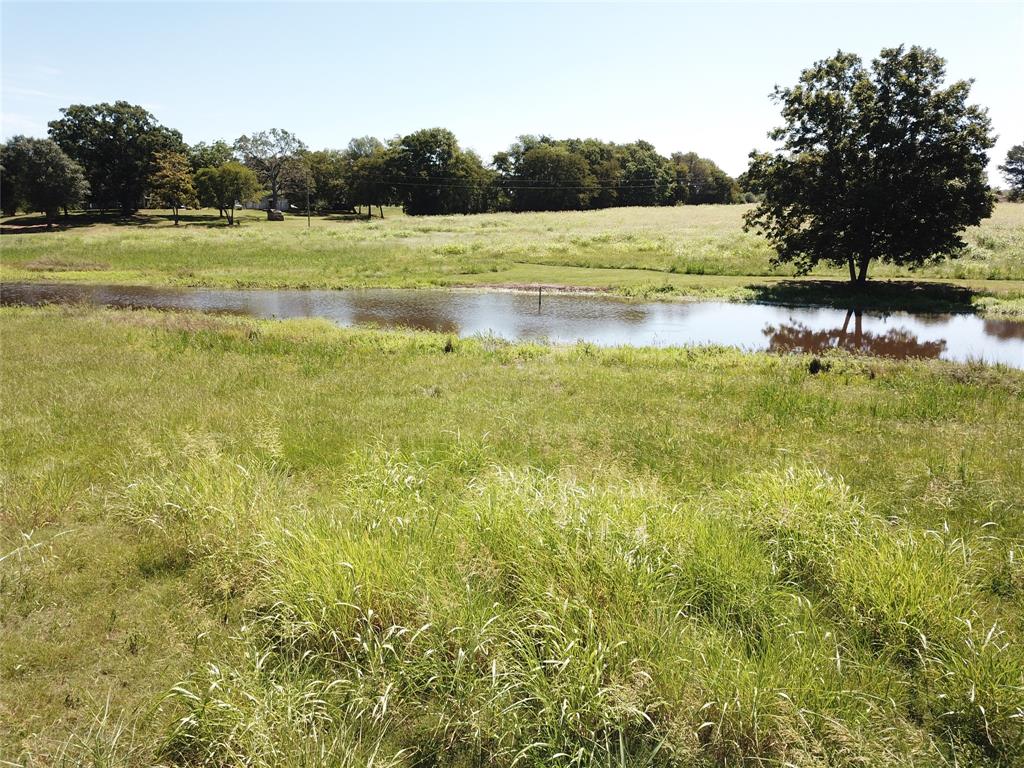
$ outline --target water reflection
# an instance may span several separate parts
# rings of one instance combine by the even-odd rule
[[[919,315],[902,312],[882,314],[852,310],[718,302],[630,302],[606,296],[543,295],[539,304],[537,294],[428,290],[252,290],[165,288],[43,283],[0,285],[1,304],[86,303],[117,307],[232,313],[264,318],[319,317],[344,326],[372,324],[377,326],[425,329],[463,336],[492,335],[511,340],[547,340],[558,343],[584,341],[603,346],[648,346],[727,345],[749,350],[818,353],[832,349],[897,358],[917,357],[984,361],[1024,368],[1024,323],[959,314]]]
[[[984,328],[987,335],[1002,339],[1017,339],[1024,340],[1024,322],[1018,322],[1007,320],[984,320]]]
[[[769,351],[789,353],[821,353],[829,350],[840,349],[854,353],[896,358],[938,358],[948,345],[945,339],[922,341],[904,328],[893,328],[881,334],[863,330],[863,311],[851,309],[847,311],[842,327],[817,330],[799,322],[790,322],[776,326],[768,325],[765,329]]]

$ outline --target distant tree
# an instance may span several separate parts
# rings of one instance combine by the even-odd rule
[[[201,142],[191,146],[188,150],[188,160],[193,172],[197,172],[201,168],[209,168],[218,167],[235,159],[234,151],[231,145],[221,139],[208,144]]]
[[[377,205],[383,218],[383,204],[393,202],[396,198],[395,186],[389,174],[397,172],[394,167],[395,161],[392,150],[375,137],[365,136],[351,139],[343,153],[346,165],[346,181],[350,203],[354,209],[361,209],[362,205],[367,205],[367,217],[372,217],[372,207]]]
[[[671,200],[673,173],[669,160],[657,153],[653,145],[641,140],[634,143],[622,146],[616,154],[621,171],[617,180],[619,186],[618,199],[619,205],[634,206],[649,206],[665,204]]]
[[[0,147],[0,200],[3,216],[14,216],[17,212],[26,202],[25,192],[26,174],[25,170],[31,148],[32,140],[20,135],[11,138]]]
[[[383,219],[383,206],[396,200],[396,187],[389,177],[393,155],[387,148],[379,147],[370,153],[351,158],[348,174],[349,193],[353,205],[360,207],[364,205],[367,207],[367,218],[372,217],[372,208],[376,205]]]
[[[181,207],[195,205],[197,197],[192,171],[186,156],[180,153],[170,152],[159,152],[155,158],[155,169],[150,179],[150,191],[156,200],[172,209],[175,227],[179,225],[179,211]]]
[[[1017,200],[1024,198],[1024,144],[1019,144],[1014,146],[1009,150],[1004,164],[999,167],[1010,187],[1010,199]]]
[[[371,136],[365,136],[352,138],[344,151],[345,156],[353,160],[363,157],[371,156],[385,148],[385,144],[375,137]]]
[[[673,200],[678,203],[695,204],[721,204],[735,202],[739,199],[739,188],[735,181],[711,160],[701,157],[694,152],[673,154],[671,158],[672,174],[674,178],[672,196]]]
[[[483,166],[478,156],[460,148],[453,132],[440,128],[421,130],[395,140],[387,150],[387,178],[392,179],[398,190],[405,212],[411,215],[460,213],[471,213],[485,210],[488,197],[488,187],[492,182],[492,175]]]
[[[851,282],[864,283],[873,259],[911,266],[958,255],[965,245],[958,233],[990,215],[994,203],[985,177],[986,152],[993,144],[987,111],[967,103],[971,83],[962,80],[944,87],[945,63],[933,50],[916,47],[884,49],[868,70],[856,55],[840,52],[804,71],[797,85],[774,91],[786,124],[768,134],[783,145],[779,152],[752,155],[748,178],[752,191],[765,195],[758,207],[747,214],[745,227],[764,233],[777,250],[776,262],[794,263],[801,274],[820,262],[848,266]]]
[[[185,145],[179,132],[160,125],[152,114],[142,107],[118,101],[112,104],[72,105],[61,110],[63,117],[49,123],[50,136],[68,156],[82,166],[90,186],[92,203],[100,207],[118,207],[126,215],[137,210],[142,201],[155,154],[160,151],[185,152]]]
[[[311,206],[316,211],[341,211],[348,210],[353,206],[348,182],[349,164],[344,153],[337,150],[321,150],[303,153],[303,159],[308,169],[310,180]]]
[[[276,209],[282,189],[287,183],[295,168],[294,159],[302,151],[306,149],[306,145],[293,134],[285,130],[274,128],[267,131],[239,137],[234,144],[234,149],[243,159],[246,165],[256,173],[259,179],[270,191],[270,207]]]
[[[673,155],[671,160],[659,154],[651,143],[641,140],[627,144],[618,144],[591,138],[557,140],[547,136],[522,135],[505,151],[495,154],[492,164],[497,174],[500,194],[496,201],[499,208],[515,210],[607,208],[613,206],[638,206],[669,205],[679,202],[732,202],[739,196],[735,182],[715,164],[693,153]],[[574,197],[567,194],[571,186],[584,194]]]
[[[88,192],[88,185],[81,167],[67,156],[56,143],[49,139],[16,137],[5,145],[4,159],[17,172],[10,181],[16,196],[27,208],[45,213],[48,228],[51,229],[61,209],[67,209],[81,204]]]
[[[244,203],[256,200],[263,194],[264,190],[254,171],[242,164],[232,160],[217,167],[200,169],[196,174],[195,179],[201,204],[218,208],[223,216],[226,211],[229,226],[234,224],[235,203]]]
[[[513,198],[515,209],[536,211],[547,210],[573,210],[587,208],[597,189],[597,183],[584,158],[571,152],[562,145],[540,144],[525,152],[519,165],[519,176],[512,181],[508,189]]]

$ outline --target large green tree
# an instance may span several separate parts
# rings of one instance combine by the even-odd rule
[[[383,205],[394,201],[397,196],[394,181],[390,176],[396,163],[394,156],[394,149],[387,147],[374,137],[366,136],[351,139],[344,153],[347,163],[347,186],[351,201],[354,206],[367,206],[367,218],[372,217],[372,207],[377,206],[383,219]]]
[[[98,207],[118,207],[125,215],[134,212],[141,204],[156,153],[162,151],[182,152],[186,149],[180,133],[159,124],[154,116],[144,108],[124,101],[91,105],[72,105],[61,110],[63,117],[49,123],[50,136],[68,156],[83,167],[91,190],[91,201]]]
[[[3,216],[14,216],[20,208],[24,206],[26,201],[24,184],[26,180],[25,167],[31,147],[30,143],[33,139],[21,135],[13,137],[0,146],[0,200]]]
[[[239,137],[234,144],[234,151],[242,157],[246,165],[254,171],[270,193],[270,207],[276,209],[283,189],[294,179],[296,166],[295,161],[297,156],[306,149],[305,144],[294,134],[282,129],[274,128],[269,130]]]
[[[698,203],[727,203],[735,201],[736,183],[712,162],[693,153],[673,155],[671,160],[659,154],[649,142],[640,140],[625,145],[593,139],[554,139],[548,136],[522,135],[506,150],[495,154],[493,161],[501,194],[498,200],[499,207],[514,210],[570,209],[578,210],[616,206],[638,206],[669,205],[679,202]]]
[[[217,140],[211,143],[200,142],[188,148],[188,159],[194,174],[201,168],[207,168],[218,167],[235,159],[234,151],[231,145],[222,140]]]
[[[1012,147],[1008,152],[1005,162],[999,168],[1010,186],[1011,198],[1015,200],[1024,198],[1024,144],[1019,144]]]
[[[299,154],[304,173],[295,177],[294,182],[304,182],[294,190],[287,190],[292,193],[301,192],[304,200],[305,184],[308,180],[311,208],[318,211],[338,211],[349,210],[352,206],[348,177],[350,165],[344,151],[327,149],[316,151],[307,151]]]
[[[418,131],[395,140],[389,148],[386,181],[395,185],[406,213],[412,215],[480,212],[487,209],[492,175],[483,165],[478,156],[461,148],[452,132],[441,127]]]
[[[195,178],[199,199],[202,204],[218,208],[222,213],[227,212],[228,226],[234,224],[235,204],[254,201],[263,194],[264,189],[254,171],[239,162],[231,161],[217,167],[203,168],[196,173]]]
[[[668,203],[671,199],[673,175],[668,159],[658,154],[653,145],[648,142],[642,140],[621,146],[616,154],[621,171],[617,180],[619,188],[618,204],[626,206],[652,206]]]
[[[716,163],[693,152],[687,153],[673,153],[671,157],[671,173],[673,177],[672,199],[677,203],[696,204],[718,204],[734,202],[739,199],[739,188],[735,181],[724,172]]]
[[[513,199],[514,208],[518,210],[574,210],[587,208],[597,189],[597,183],[584,158],[563,146],[548,144],[540,144],[525,152],[519,165],[519,176],[513,180],[508,190]]]
[[[184,154],[172,152],[159,152],[155,159],[155,169],[150,178],[150,193],[155,201],[172,208],[175,227],[179,225],[179,211],[181,207],[194,205],[197,199],[197,195],[192,172],[188,159]]]
[[[14,198],[25,208],[45,213],[48,228],[52,228],[61,209],[67,209],[81,204],[88,192],[88,185],[81,166],[68,157],[55,142],[49,139],[28,138],[20,136],[12,138],[4,147],[3,157],[6,181]]]
[[[883,50],[868,69],[856,55],[842,52],[805,70],[795,86],[774,91],[786,124],[769,134],[781,146],[778,152],[753,154],[747,177],[753,191],[764,194],[763,201],[747,215],[745,227],[764,233],[777,251],[777,261],[792,263],[804,274],[820,262],[848,267],[851,281],[864,283],[872,260],[912,266],[959,254],[965,245],[959,234],[965,227],[977,224],[991,213],[993,202],[986,178],[987,151],[993,144],[986,110],[967,103],[971,84],[964,80],[945,85],[945,61],[931,49],[898,47]]]

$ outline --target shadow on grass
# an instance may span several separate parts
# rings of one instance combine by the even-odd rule
[[[161,225],[173,224],[173,216],[169,214],[138,213],[130,215],[124,215],[119,212],[107,211],[74,213],[68,217],[59,216],[52,230],[48,230],[45,216],[40,214],[31,214],[7,218],[0,225],[0,234],[9,235],[44,234],[50,232],[66,231],[103,224],[117,226],[146,228]],[[180,224],[184,226],[214,228],[227,226],[226,218],[219,217],[216,213],[183,211],[179,215]],[[242,221],[247,220],[252,217],[243,216]]]
[[[746,287],[753,292],[755,302],[797,306],[819,306],[851,310],[904,311],[927,313],[975,313],[976,309],[972,302],[975,291],[965,287],[946,283],[903,280],[871,281],[862,286],[839,280],[785,280],[770,284],[753,284]]]
[[[365,213],[345,212],[331,212],[318,215],[325,220],[337,222],[367,222],[373,220],[381,221],[382,219],[375,211],[370,218]]]

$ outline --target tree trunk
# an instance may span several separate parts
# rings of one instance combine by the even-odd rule
[[[69,213],[67,205],[63,206],[63,212],[65,220],[69,219]]]
[[[383,221],[384,215],[383,217],[383,212],[382,205],[378,205],[378,208],[380,213],[380,217]]]
[[[855,283],[857,277],[855,269],[855,264],[854,260],[852,256],[848,256],[847,260],[848,264],[850,279],[850,283]]]
[[[848,309],[845,317],[843,325],[841,329],[840,336],[841,342],[845,337],[848,331],[850,320],[853,315],[854,311],[853,309]]]
[[[174,220],[174,225],[178,227],[179,221],[179,209],[176,207],[172,207]]]
[[[857,283],[862,285],[866,283],[868,267],[870,260],[868,256],[861,259],[859,266],[859,271],[857,277]]]

